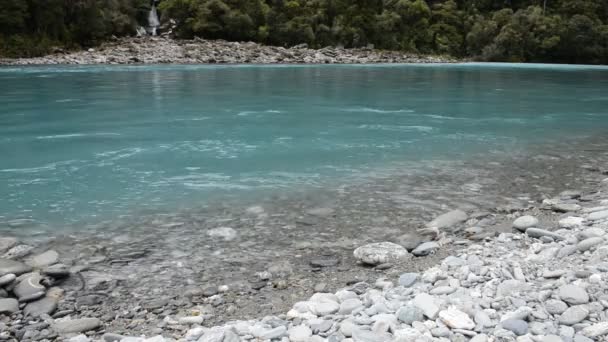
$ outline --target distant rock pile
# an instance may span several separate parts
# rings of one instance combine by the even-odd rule
[[[176,40],[160,37],[143,37],[118,39],[113,42],[106,43],[98,48],[75,52],[65,52],[58,49],[54,54],[37,58],[11,59],[0,59],[0,64],[9,65],[76,64],[82,65],[91,64],[245,64],[273,64],[277,63],[292,64],[349,64],[372,63],[426,63],[455,62],[448,58],[428,56],[423,56],[393,51],[384,51],[364,48],[352,49],[329,47],[321,49],[310,49],[303,45],[290,48],[266,46],[250,42],[245,43],[198,39],[190,40]]]

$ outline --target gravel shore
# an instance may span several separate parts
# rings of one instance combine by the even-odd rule
[[[219,40],[205,40],[201,39],[187,40],[177,40],[160,37],[144,37],[140,38],[124,38],[106,43],[97,48],[84,51],[71,52],[59,50],[52,54],[44,57],[15,59],[0,58],[0,65],[45,65],[68,64],[86,65],[91,64],[272,64],[350,64],[373,63],[446,63],[457,61],[447,57],[424,56],[394,51],[386,51],[370,49],[348,49],[329,47],[321,49],[309,49],[305,45],[289,48],[266,46],[250,42],[230,42]]]
[[[227,206],[185,213],[149,215],[123,224],[99,225],[90,233],[70,232],[48,239],[48,232],[0,237],[0,340],[15,341],[346,341],[606,341],[608,335],[608,172],[604,142],[586,143],[584,150],[555,145],[561,156],[537,154],[503,162],[483,176],[476,167],[437,165],[418,176],[391,177],[341,189],[342,199],[332,202],[283,198],[243,208]],[[27,227],[28,221],[7,221],[13,231]],[[526,181],[513,179],[513,174],[534,173]]]

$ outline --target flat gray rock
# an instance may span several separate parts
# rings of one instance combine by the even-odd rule
[[[587,251],[597,246],[605,243],[606,241],[601,237],[592,237],[579,242],[576,247],[578,251],[583,252]]]
[[[377,265],[385,263],[396,262],[405,260],[411,256],[404,247],[390,242],[382,242],[378,243],[374,243],[362,246],[354,250],[354,257],[363,263],[371,265]]]
[[[561,314],[568,309],[568,305],[564,302],[560,300],[552,299],[548,300],[544,303],[546,311],[549,313],[554,315]]]
[[[529,228],[538,226],[539,222],[539,221],[536,217],[528,215],[527,215],[517,218],[513,223],[513,228],[514,228],[522,232],[524,232]]]
[[[11,314],[17,312],[19,309],[19,303],[16,299],[12,298],[0,298],[0,314]]]
[[[414,321],[423,322],[424,320],[424,315],[423,311],[419,308],[413,305],[408,305],[401,308],[397,311],[397,316],[398,320],[406,324],[411,325]]]
[[[592,221],[594,221],[606,219],[608,218],[608,210],[604,210],[602,211],[598,211],[590,213],[587,218]]]
[[[43,296],[46,289],[40,282],[42,278],[39,274],[33,273],[26,276],[18,282],[13,291],[20,301],[31,300],[36,299],[36,297],[41,291]]]
[[[567,212],[575,212],[581,210],[581,206],[577,204],[573,203],[562,203],[560,202],[552,205],[552,210],[558,212],[566,213]]]
[[[565,238],[560,235],[547,230],[542,229],[538,228],[529,228],[525,231],[528,236],[535,238],[540,238],[544,236],[550,237],[557,241],[565,240],[563,239]]]
[[[427,317],[433,320],[436,318],[439,312],[439,307],[435,304],[434,297],[431,296],[425,293],[421,293],[415,296],[414,301],[415,306],[422,310],[423,314]]]
[[[589,314],[589,310],[581,305],[577,305],[569,308],[560,315],[558,321],[562,324],[570,326],[579,323],[585,319]]]
[[[0,237],[0,254],[2,254],[9,250],[11,248],[17,245],[18,241],[17,239],[10,237]]]
[[[12,273],[9,273],[2,276],[0,276],[0,287],[4,286],[11,283],[16,279],[16,275]]]
[[[440,248],[440,246],[437,242],[432,241],[423,243],[417,247],[412,251],[412,254],[416,256],[425,256],[429,255],[433,253]]]
[[[97,328],[101,326],[101,321],[97,318],[79,318],[81,319],[61,320],[55,321],[51,326],[54,331],[60,334],[77,333],[89,331]]]
[[[501,321],[501,326],[505,329],[511,331],[517,335],[520,336],[525,335],[528,331],[528,324],[526,321],[519,319],[508,319],[502,322]]]
[[[412,286],[417,280],[419,277],[418,273],[405,273],[400,276],[398,281],[400,286],[408,287]]]
[[[574,305],[585,304],[589,302],[589,296],[586,291],[586,290],[578,286],[574,285],[564,285],[559,288],[558,292],[560,299],[569,304]]]
[[[24,263],[10,259],[6,259],[0,258],[0,276],[8,274],[13,274],[18,275],[26,273],[31,271],[32,267]]]
[[[432,227],[437,228],[448,228],[460,223],[464,222],[468,219],[468,215],[464,211],[460,210],[454,210],[443,214],[437,217],[433,220],[427,223],[426,226],[430,228]]]
[[[55,298],[45,297],[41,298],[41,299],[34,301],[28,303],[23,310],[24,314],[31,317],[38,317],[45,314],[51,315],[57,308],[57,301]]]
[[[22,245],[17,245],[9,249],[2,257],[8,259],[16,259],[29,255],[34,248],[34,247],[27,245],[20,244]]]
[[[42,268],[57,263],[59,259],[59,255],[55,250],[50,250],[43,253],[34,256],[28,259],[26,263],[34,268]]]

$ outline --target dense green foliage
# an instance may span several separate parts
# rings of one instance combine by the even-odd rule
[[[177,36],[183,38],[201,37],[211,39],[254,41],[267,44],[288,46],[305,43],[313,47],[336,45],[348,47],[360,47],[372,45],[376,48],[435,54],[446,54],[458,57],[472,57],[483,60],[522,62],[608,63],[608,1],[604,0],[161,0],[159,7],[162,19],[173,18],[177,23]],[[33,55],[42,53],[52,45],[71,46],[86,46],[95,44],[109,37],[132,34],[136,26],[145,24],[150,5],[148,0],[0,0],[0,53],[11,55]]]

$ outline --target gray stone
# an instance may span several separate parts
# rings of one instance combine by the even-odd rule
[[[382,333],[374,332],[357,328],[355,328],[352,332],[353,341],[358,342],[383,342],[390,341],[392,336],[387,333]]]
[[[106,342],[120,342],[125,336],[113,333],[105,333],[102,338]]]
[[[555,315],[561,314],[568,309],[568,305],[564,302],[560,300],[550,299],[551,300],[547,300],[544,304],[546,309],[548,313]]]
[[[371,265],[377,265],[386,263],[402,261],[407,259],[411,256],[404,247],[390,242],[382,242],[378,243],[374,243],[362,246],[354,250],[354,257],[363,263]]]
[[[17,312],[19,308],[19,304],[17,300],[12,298],[0,298],[0,314],[11,314]]]
[[[556,256],[559,259],[566,257],[573,254],[577,251],[577,246],[575,245],[566,245],[559,250]]]
[[[592,221],[596,221],[606,219],[608,218],[608,210],[604,210],[602,211],[598,211],[590,213],[587,218]]]
[[[405,273],[400,276],[398,281],[400,285],[406,287],[410,287],[417,281],[419,276],[418,273]]]
[[[49,315],[53,313],[57,308],[57,299],[49,297],[44,297],[40,299],[35,301],[33,301],[28,303],[23,310],[24,314],[31,317],[38,317],[42,315]]]
[[[17,245],[18,241],[17,239],[10,237],[0,237],[0,254],[2,254],[9,250],[11,248]]]
[[[497,295],[502,297],[509,296],[513,293],[521,292],[525,292],[529,286],[527,284],[521,281],[513,279],[509,279],[504,281],[498,285],[497,290]]]
[[[81,319],[60,320],[56,320],[51,326],[53,330],[60,334],[79,333],[88,331],[93,330],[101,326],[101,321],[97,318],[79,318]]]
[[[32,267],[29,266],[24,263],[17,261],[8,259],[0,258],[0,276],[8,274],[13,274],[18,275],[26,273],[31,271]]]
[[[582,335],[578,334],[577,333],[574,337],[573,342],[593,342],[593,340],[592,339]]]
[[[563,285],[558,289],[560,299],[572,305],[585,304],[589,302],[589,297],[585,289],[582,288],[575,285]]]
[[[577,204],[573,203],[564,203],[560,202],[552,205],[552,210],[558,212],[566,213],[567,212],[575,212],[580,210],[581,206]]]
[[[281,325],[272,329],[266,330],[261,333],[258,337],[265,340],[267,339],[270,340],[279,338],[285,335],[286,335],[287,331],[286,327]]]
[[[89,342],[91,341],[86,335],[82,334],[75,336],[67,340],[67,342]]]
[[[23,245],[18,245],[11,248],[2,256],[2,258],[11,259],[16,259],[29,255],[34,248],[34,247],[28,245],[24,245],[22,244]]]
[[[58,262],[59,256],[57,252],[53,250],[50,250],[32,257],[25,262],[34,268],[42,268],[47,266],[52,265]]]
[[[559,320],[560,323],[566,325],[573,325],[582,321],[589,315],[589,310],[581,305],[577,305],[569,308],[564,312],[560,315]]]
[[[234,240],[237,236],[237,232],[233,228],[227,227],[219,227],[217,228],[211,229],[207,231],[207,235],[211,237],[214,237],[221,238],[226,241],[230,241]]]
[[[319,208],[315,208],[307,210],[306,213],[313,216],[322,217],[327,217],[333,214],[334,213],[334,209],[330,208],[325,208],[321,207]]]
[[[342,315],[346,315],[350,314],[359,309],[363,307],[362,303],[359,299],[355,298],[351,298],[344,300],[340,305],[338,313]]]
[[[402,322],[409,325],[416,321],[423,322],[424,320],[424,314],[422,310],[416,306],[412,305],[408,305],[400,308],[397,312],[397,318]]]
[[[425,242],[420,245],[413,250],[412,254],[416,256],[426,256],[433,253],[440,248],[440,246],[437,242],[433,241],[429,241],[431,242]]]
[[[424,238],[419,235],[411,234],[404,234],[395,239],[394,243],[395,242],[405,248],[410,252],[415,249],[415,248],[421,244],[426,241]]]
[[[31,273],[20,280],[15,287],[13,291],[20,301],[25,301],[26,297],[31,300],[41,297],[41,296],[36,297],[41,291],[44,296],[45,287],[40,284],[42,278],[39,274],[35,273]]]
[[[69,276],[70,274],[70,270],[68,266],[63,264],[55,264],[45,268],[41,271],[43,275],[47,275],[54,278],[64,278]]]
[[[582,241],[577,244],[577,250],[581,252],[584,252],[604,243],[605,243],[605,240],[601,237],[593,237]]]
[[[578,228],[582,226],[584,221],[584,218],[580,217],[576,217],[570,216],[559,220],[558,225],[561,228],[569,229]]]
[[[590,326],[584,328],[581,332],[584,336],[594,338],[602,336],[608,335],[608,321],[604,321],[604,322],[597,323]]]
[[[446,310],[439,311],[439,317],[444,324],[449,327],[453,329],[461,329],[470,330],[474,328],[475,324],[471,318],[465,313],[459,310],[454,307],[451,307]]]
[[[312,331],[308,326],[304,325],[300,325],[298,326],[292,327],[288,332],[290,341],[295,342],[308,342],[310,337],[312,336]]]
[[[416,295],[413,302],[415,306],[422,310],[423,314],[427,317],[434,320],[439,312],[439,307],[435,304],[434,297],[431,296],[425,293],[421,293]]]
[[[546,236],[550,237],[557,241],[560,241],[565,239],[560,235],[547,230],[542,229],[538,228],[529,228],[525,231],[528,236],[535,238],[542,238],[540,237]]]
[[[529,215],[525,215],[518,218],[513,222],[513,228],[514,228],[522,232],[524,232],[529,228],[538,226],[539,222],[539,220],[538,219],[534,217]]]
[[[508,319],[501,322],[501,326],[505,329],[511,331],[517,335],[520,336],[525,335],[528,331],[528,324],[526,321],[518,319]]]
[[[461,210],[454,210],[443,214],[437,217],[433,220],[427,223],[426,226],[430,228],[437,228],[441,229],[444,228],[448,228],[460,223],[465,222],[468,218],[467,214]]]
[[[16,275],[11,273],[0,276],[0,287],[4,286],[11,283],[16,279]]]

